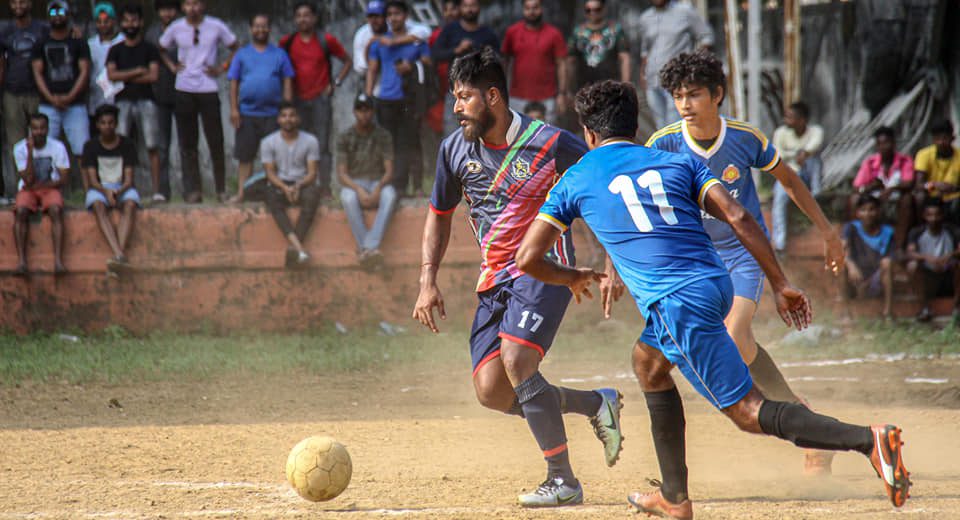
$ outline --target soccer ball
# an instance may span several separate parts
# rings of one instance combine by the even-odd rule
[[[301,497],[314,502],[331,500],[343,492],[350,482],[352,471],[352,463],[349,454],[344,446],[331,437],[321,436],[311,436],[301,441],[291,450],[286,463],[286,476],[288,481]]]

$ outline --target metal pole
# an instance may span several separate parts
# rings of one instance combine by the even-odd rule
[[[760,124],[760,113],[761,89],[760,85],[761,75],[761,8],[761,0],[749,0],[748,13],[748,40],[747,44],[748,62],[748,82],[747,86],[748,106],[748,119],[755,124]]]
[[[744,104],[742,72],[742,63],[739,39],[739,24],[737,0],[725,0],[724,5],[725,33],[727,47],[728,69],[728,93],[733,118],[742,119],[746,116]]]
[[[800,97],[800,25],[801,21],[799,0],[785,0],[784,7],[784,109]]]

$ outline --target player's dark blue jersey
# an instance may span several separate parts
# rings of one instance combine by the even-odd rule
[[[645,144],[649,147],[671,152],[681,153],[695,158],[707,166],[729,191],[754,217],[767,233],[756,190],[751,173],[751,167],[770,172],[780,161],[779,153],[762,132],[746,123],[721,117],[721,131],[714,144],[707,149],[702,148],[689,134],[685,121],[678,121],[655,132]],[[742,247],[729,225],[703,213],[704,227],[717,247],[721,249]]]
[[[435,182],[431,202],[431,210],[440,214],[451,213],[464,197],[470,209],[469,220],[481,249],[482,265],[477,291],[482,292],[523,274],[515,265],[515,253],[526,231],[546,197],[547,193],[561,175],[587,151],[585,143],[568,132],[513,112],[513,119],[507,134],[507,144],[500,148],[466,140],[460,128],[442,142],[438,156]],[[573,244],[568,231],[548,253],[548,257],[566,265],[574,265]]]
[[[605,145],[587,153],[576,166],[571,167],[550,193],[538,217],[562,230],[567,230],[575,218],[582,217],[607,251],[624,282],[637,302],[645,318],[650,305],[694,281],[729,275],[703,226],[701,207],[706,191],[720,183],[704,165],[687,156],[655,150],[624,141]]]

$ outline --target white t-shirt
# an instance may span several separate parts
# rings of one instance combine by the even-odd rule
[[[114,38],[106,42],[102,42],[99,35],[95,35],[87,40],[88,45],[90,52],[91,63],[89,81],[88,112],[91,116],[99,106],[106,103],[113,103],[114,99],[111,96],[109,99],[105,96],[102,88],[97,82],[100,75],[106,68],[106,60],[109,49],[114,45],[125,40],[124,33],[118,33]]]
[[[35,178],[37,182],[56,181],[60,180],[60,170],[70,170],[70,161],[66,148],[61,141],[48,137],[44,147],[33,149],[33,162]],[[15,144],[13,150],[15,164],[18,172],[26,171],[28,151],[25,138]],[[18,183],[18,191],[23,189],[23,182],[21,179]]]
[[[795,159],[800,151],[805,151],[810,155],[814,155],[818,153],[823,143],[823,129],[819,125],[809,124],[802,136],[798,136],[792,128],[784,125],[779,127],[774,131],[773,138],[773,143],[775,147],[779,152],[783,160],[795,171],[799,171],[799,165]]]

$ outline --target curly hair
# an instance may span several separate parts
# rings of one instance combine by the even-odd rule
[[[575,109],[583,126],[599,135],[604,140],[613,137],[623,137],[634,140],[638,126],[639,105],[636,90],[630,83],[619,82],[611,80],[599,81],[583,88],[577,93],[575,101]]]
[[[509,99],[508,95],[506,74],[503,66],[495,50],[488,45],[482,49],[468,53],[455,59],[449,69],[449,83],[452,89],[457,82],[485,91],[492,87],[500,91],[500,95],[505,101]]]
[[[704,49],[693,53],[682,53],[673,58],[661,69],[659,74],[661,86],[672,94],[680,88],[697,86],[707,88],[712,94],[716,94],[726,87],[726,79],[721,62],[716,56]],[[724,100],[722,96],[720,103]]]

